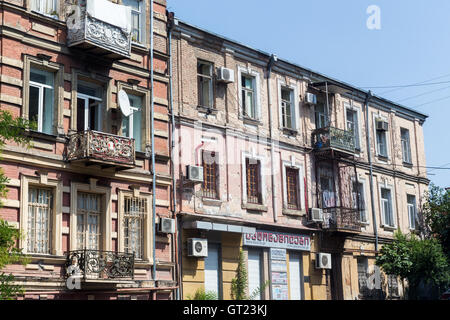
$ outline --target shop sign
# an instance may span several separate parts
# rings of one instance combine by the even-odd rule
[[[295,250],[310,251],[311,246],[311,242],[310,237],[305,235],[291,234],[270,231],[258,230],[254,234],[249,233],[245,234],[243,244],[246,246],[267,247],[272,248],[280,248],[284,249]]]

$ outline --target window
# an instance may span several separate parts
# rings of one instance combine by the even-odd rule
[[[381,188],[381,207],[382,215],[384,219],[384,225],[386,226],[393,227],[395,226],[393,214],[392,202],[391,189]]]
[[[253,295],[253,300],[262,300],[262,292],[260,291],[262,284],[263,274],[262,261],[261,257],[262,253],[261,250],[256,249],[248,250],[248,287],[249,295]]]
[[[299,200],[299,170],[295,168],[286,168],[286,178],[287,200],[287,208],[290,209],[294,210],[298,210],[300,209]]]
[[[207,198],[214,199],[218,198],[217,186],[219,170],[218,165],[217,156],[216,152],[212,152],[204,150],[202,154],[202,159],[204,176],[203,189],[203,196]]]
[[[407,206],[409,221],[409,227],[411,230],[415,230],[416,228],[416,221],[417,217],[416,212],[416,199],[414,195],[407,195]]]
[[[221,298],[221,294],[220,285],[221,281],[220,277],[221,271],[220,248],[220,244],[208,243],[208,256],[204,260],[204,288],[206,292],[214,292],[219,300]]]
[[[96,194],[82,193],[78,193],[77,206],[77,249],[80,250],[85,249],[100,250],[100,230],[101,202],[101,195]]]
[[[294,91],[290,89],[282,88],[281,91],[281,98],[282,128],[294,129],[295,127],[295,112],[293,108],[294,104],[293,100],[294,96]]]
[[[365,199],[364,185],[363,183],[354,181],[353,183],[352,200],[353,207],[354,209],[358,209],[360,212],[360,221],[363,222],[367,222],[366,208]]]
[[[135,139],[135,151],[142,151],[142,120],[143,116],[142,109],[142,97],[129,94],[128,95],[132,112],[131,116],[123,117],[122,122],[122,135],[130,138]]]
[[[198,80],[198,90],[199,106],[209,108],[213,108],[213,67],[211,63],[203,62],[198,62],[197,66]]]
[[[260,181],[259,182],[260,176],[260,161],[258,160],[246,158],[246,170],[247,176],[246,174],[247,184],[247,202],[255,204],[261,204],[262,202],[261,196]]]
[[[357,260],[358,280],[359,290],[360,292],[366,290],[367,290],[368,286],[368,258],[366,257],[358,257]]]
[[[52,16],[58,18],[57,5],[57,0],[32,0],[31,3],[31,10],[47,15]]]
[[[125,253],[134,253],[136,259],[142,259],[143,255],[144,224],[145,217],[147,216],[147,201],[145,198],[131,197],[124,197],[124,219],[123,223],[124,233],[124,249]]]
[[[53,134],[54,100],[54,73],[32,68],[30,70],[29,93],[29,119],[36,122],[38,131],[48,134]]]
[[[346,108],[346,126],[347,130],[352,132],[354,136],[355,148],[359,150],[361,148],[360,146],[359,125],[359,121],[358,110],[357,110],[350,108]]]
[[[409,130],[407,129],[401,128],[401,138],[402,156],[403,162],[408,164],[412,164],[411,150],[410,145],[410,139]]]
[[[131,34],[133,42],[144,42],[144,34],[145,20],[144,18],[145,8],[144,6],[145,2],[141,0],[123,0],[123,4],[126,6],[131,7]]]
[[[102,129],[101,117],[102,111],[102,87],[92,84],[79,81],[78,85],[77,102],[77,130],[80,131],[90,130],[101,131]]]
[[[303,283],[303,261],[301,253],[293,252],[289,252],[289,280],[290,296],[290,300],[303,300],[303,289],[302,291]]]
[[[247,75],[242,75],[241,80],[242,92],[242,104],[243,108],[244,116],[253,119],[257,119],[256,112],[255,89],[255,78]]]
[[[51,189],[47,189],[30,187],[29,190],[28,205],[27,252],[29,253],[46,254],[50,254],[50,246],[51,240],[50,229],[50,222],[52,218],[53,202],[53,195]]]
[[[322,208],[331,208],[336,207],[336,198],[334,190],[334,182],[332,169],[328,167],[320,167],[319,180],[322,199]]]
[[[315,121],[316,129],[325,128],[327,125],[327,117],[326,113],[325,104],[321,103],[317,103],[317,104],[315,107]]]

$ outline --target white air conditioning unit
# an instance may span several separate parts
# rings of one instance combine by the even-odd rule
[[[203,167],[201,166],[194,166],[188,165],[187,168],[187,180],[192,181],[190,182],[202,183],[203,181]]]
[[[331,254],[327,253],[317,253],[316,256],[316,263],[315,265],[316,269],[331,269]]]
[[[193,257],[207,257],[208,255],[208,244],[207,239],[194,238],[190,238],[189,240],[188,238],[188,256]]]
[[[313,105],[317,104],[317,96],[315,94],[311,93],[306,93],[305,99],[305,103],[308,104]]]
[[[376,130],[383,131],[388,131],[389,127],[389,126],[388,122],[383,121],[381,120],[377,120],[376,123]]]
[[[318,208],[311,208],[310,211],[310,221],[317,222],[323,222],[323,210]]]
[[[221,82],[228,83],[232,83],[235,81],[234,74],[234,70],[223,67],[220,67],[218,71],[218,75],[217,80]]]
[[[159,225],[159,231],[163,233],[174,234],[175,232],[175,221],[174,219],[166,218],[160,218]]]

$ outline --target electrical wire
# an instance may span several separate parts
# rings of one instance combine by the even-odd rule
[[[425,92],[424,93],[413,96],[410,96],[406,98],[401,99],[396,101],[398,103],[409,100],[423,96],[433,93],[437,92],[450,88],[450,86],[445,86],[447,87],[440,88],[438,89]]]
[[[450,99],[450,96],[447,96],[445,97],[431,101],[418,105],[417,105],[412,108],[416,108],[426,105],[437,102],[445,100]]]
[[[431,79],[416,83],[414,84],[421,84],[436,80],[448,77],[450,74],[447,74],[445,75],[433,78],[431,78]],[[402,88],[397,88],[395,89],[379,93],[381,95],[397,91],[404,89]]]
[[[450,81],[442,81],[440,82],[429,83],[415,84],[403,85],[385,86],[376,86],[362,87],[360,88],[367,89],[365,88],[374,89],[393,88],[403,88],[414,87],[427,86],[434,85],[445,84],[450,83]]]

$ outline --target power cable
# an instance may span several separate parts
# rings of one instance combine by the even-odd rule
[[[367,88],[372,89],[393,88],[400,88],[415,87],[426,86],[443,84],[450,83],[450,81],[443,81],[441,82],[428,83],[416,84],[403,85],[385,86],[376,86],[364,87],[360,87],[365,89]]]
[[[450,77],[450,74],[447,74],[442,76],[436,77],[431,79],[416,83],[414,84],[421,84],[436,80],[448,77],[449,75]],[[384,94],[394,92],[402,89],[404,88],[397,88],[395,89],[379,93],[381,94],[379,95],[383,95]]]
[[[403,101],[411,100],[412,99],[426,95],[437,92],[450,88],[450,86],[445,86],[447,87],[440,88],[438,89],[425,92],[424,93],[413,96],[412,96],[398,100],[395,102],[399,103]]]

